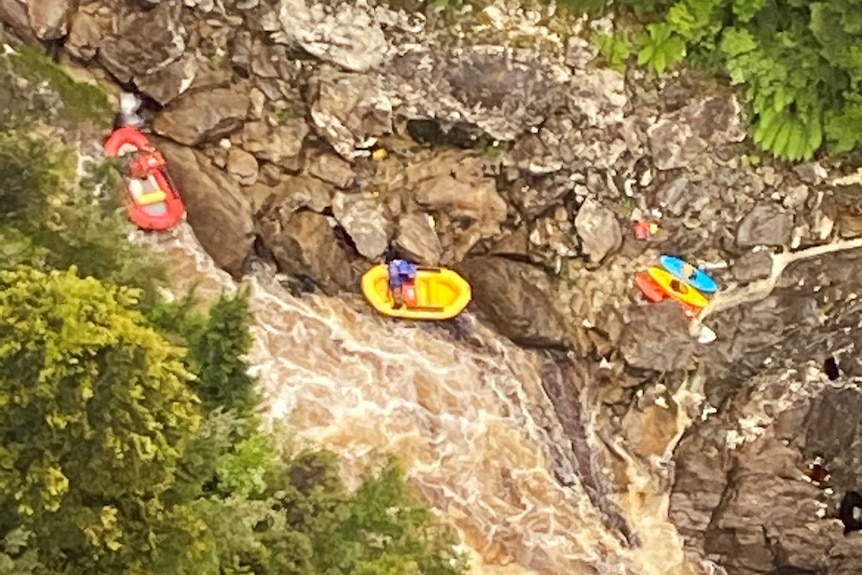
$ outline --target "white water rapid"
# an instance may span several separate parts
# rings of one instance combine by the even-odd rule
[[[562,429],[548,431],[548,414],[554,413],[541,385],[539,360],[478,324],[469,343],[459,342],[442,329],[380,318],[355,298],[347,300],[314,295],[294,298],[274,280],[248,278],[254,317],[254,347],[249,358],[262,386],[268,418],[286,419],[299,437],[339,452],[346,475],[355,478],[372,453],[395,453],[407,464],[410,478],[436,510],[458,528],[474,574],[621,575],[685,575],[699,572],[684,559],[680,537],[667,520],[667,496],[646,471],[629,464],[627,493],[615,499],[643,543],[639,548],[627,548],[604,524],[580,484],[564,487],[555,480],[548,456],[552,443],[562,437]],[[186,223],[170,235],[138,237],[166,257],[178,295],[196,280],[202,298],[236,286],[203,251]],[[688,424],[681,414],[678,429]]]

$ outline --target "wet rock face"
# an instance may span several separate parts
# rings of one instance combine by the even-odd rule
[[[503,334],[521,345],[541,347],[566,347],[567,332],[562,315],[555,307],[553,295],[547,277],[541,271],[530,265],[497,257],[485,257],[467,260],[456,268],[471,283],[473,290],[473,304],[482,315]]]
[[[803,261],[788,268],[771,297],[717,316],[713,324],[725,337],[699,354],[701,363],[730,366],[723,373],[713,372],[706,383],[706,399],[720,411],[690,429],[675,452],[676,474],[669,515],[685,537],[689,548],[723,566],[729,574],[818,573],[857,573],[862,555],[857,532],[846,535],[837,511],[845,493],[860,489],[859,472],[862,467],[862,427],[856,414],[862,403],[857,379],[859,338],[857,327],[862,309],[854,293],[859,277],[859,252],[851,252]],[[824,359],[834,354],[841,368],[829,376],[824,367]],[[825,472],[814,473],[814,464],[820,461]]]
[[[544,174],[558,171],[566,167],[574,170],[611,168],[629,147],[623,136],[626,99],[623,76],[611,70],[596,70],[589,73],[583,72],[571,79],[563,92],[566,99],[544,123],[535,135],[525,135],[517,140],[513,153],[520,168],[534,174]]]
[[[168,162],[171,175],[182,193],[188,214],[188,220],[201,244],[219,266],[238,277],[242,275],[243,265],[251,250],[254,240],[251,208],[244,193],[240,189],[238,183],[213,165],[206,157],[189,149],[164,140],[156,142]]]
[[[726,419],[703,425],[684,439],[677,451],[676,481],[671,500],[671,517],[692,547],[711,557],[733,575],[788,573],[857,574],[862,555],[858,534],[844,535],[842,522],[838,519],[838,504],[846,491],[857,488],[861,436],[857,416],[845,417],[851,409],[862,407],[862,394],[858,389],[822,387],[807,397],[792,397],[778,386],[800,393],[802,378],[775,378],[773,383],[765,383],[754,393],[760,408],[756,411],[742,400],[734,411],[739,423]],[[830,475],[824,485],[813,482],[808,478],[815,453],[823,458]],[[770,414],[764,408],[786,410]]]
[[[428,117],[452,123],[465,120],[496,140],[514,140],[527,130],[538,125],[560,101],[564,83],[568,76],[566,70],[552,67],[535,53],[528,51],[517,52],[496,46],[473,46],[454,53],[431,49],[426,46],[409,46],[393,59],[385,69],[386,82],[399,111],[410,117],[417,118]]]
[[[30,25],[40,39],[45,40],[56,40],[62,38],[68,33],[70,21],[75,8],[71,0],[41,0],[28,2],[27,7]]]
[[[634,368],[664,372],[686,369],[689,365],[696,347],[696,341],[689,335],[688,322],[679,306],[672,302],[663,302],[647,308],[637,308],[625,328],[620,344],[620,350],[626,363]]]

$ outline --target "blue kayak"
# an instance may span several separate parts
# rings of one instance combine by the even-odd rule
[[[668,255],[661,255],[659,259],[660,264],[669,272],[679,279],[688,283],[697,290],[708,294],[715,293],[718,289],[717,283],[703,271],[677,257]]]

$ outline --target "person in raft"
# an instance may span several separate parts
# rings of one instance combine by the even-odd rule
[[[151,146],[146,149],[135,150],[122,155],[117,158],[118,167],[122,175],[132,178],[139,179],[146,179],[151,171],[159,168],[165,165],[164,159],[160,153]]]
[[[402,307],[404,303],[403,293],[402,289],[405,284],[411,284],[415,281],[417,269],[415,265],[402,259],[393,259],[388,263],[389,281],[389,287],[393,297],[394,302],[393,309],[397,309]]]

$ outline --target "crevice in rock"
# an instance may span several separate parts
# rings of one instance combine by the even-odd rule
[[[332,208],[328,207],[320,213],[328,218],[334,234],[340,246],[347,252],[351,259],[360,258],[361,255],[353,238],[341,224],[337,222]],[[307,208],[301,208],[294,213],[305,211],[314,212]]]
[[[829,355],[823,362],[823,369],[827,376],[831,381],[835,381],[840,378],[841,374],[839,367],[833,355]]]
[[[482,149],[492,144],[494,140],[482,130],[471,124],[464,122],[455,122],[448,126],[434,119],[423,118],[407,119],[406,130],[409,136],[418,143],[436,148],[447,147],[459,149]]]
[[[545,360],[542,371],[542,386],[554,407],[555,415],[570,442],[569,449],[565,451],[561,445],[552,454],[552,458],[562,458],[567,461],[561,465],[559,459],[554,468],[556,478],[561,485],[569,486],[573,480],[560,471],[569,468],[573,470],[594,506],[603,514],[606,525],[620,536],[630,546],[640,546],[640,539],[615,503],[611,500],[606,486],[611,481],[601,473],[594,446],[590,444],[581,390],[590,377],[587,368],[576,365],[564,352],[544,351]]]
[[[844,536],[856,531],[862,530],[862,494],[856,491],[847,491],[842,498],[839,509],[839,516],[844,526]]]

